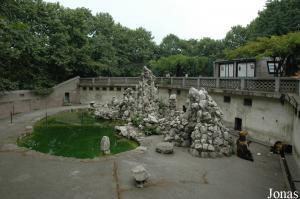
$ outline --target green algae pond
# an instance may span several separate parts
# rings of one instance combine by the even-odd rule
[[[133,149],[139,146],[137,142],[118,136],[115,131],[114,126],[123,124],[123,121],[99,120],[95,119],[91,114],[84,110],[77,110],[75,111],[62,112],[52,116],[49,116],[37,122],[35,125],[32,133],[18,139],[17,143],[19,146],[28,148],[40,152],[59,156],[81,158],[91,158],[103,156],[102,152],[100,150],[100,141],[103,136],[107,136],[110,138],[111,146],[111,154],[115,154]]]

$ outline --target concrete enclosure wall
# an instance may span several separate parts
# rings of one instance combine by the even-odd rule
[[[224,113],[224,122],[228,128],[235,128],[235,119],[239,117],[242,121],[242,129],[248,130],[250,137],[266,144],[272,145],[279,140],[291,143],[294,147],[294,154],[300,166],[300,119],[294,110],[293,106],[286,102],[283,105],[278,98],[270,97],[240,95],[238,94],[230,94],[214,92],[209,92],[209,93]],[[98,90],[86,88],[86,90],[80,89],[80,102],[88,104],[91,100],[101,104],[109,102],[113,97],[122,98],[122,91],[126,88],[118,89],[114,88],[110,90],[108,87],[104,90],[100,87]],[[159,88],[158,93],[159,97],[162,101],[167,102],[170,94],[174,93],[177,94],[177,107],[180,111],[187,101],[188,89],[177,89]],[[252,106],[244,105],[244,99],[252,99]],[[224,96],[230,97],[230,103],[224,101]]]
[[[27,112],[40,109],[45,109],[48,107],[57,107],[61,106],[65,104],[78,104],[80,98],[78,90],[79,76],[74,78],[57,85],[53,87],[53,92],[48,96],[44,97],[36,96],[32,91],[28,90],[22,90],[7,92],[0,96],[0,118],[5,118],[9,117],[11,113],[15,114]],[[65,93],[68,93],[69,97],[69,102],[65,102]]]
[[[248,130],[251,137],[260,141],[271,145],[278,140],[289,142],[294,145],[294,154],[300,167],[300,122],[299,113],[295,114],[295,110],[291,104],[287,102],[283,103],[277,98],[281,95],[249,96],[245,92],[235,93],[228,93],[221,91],[210,89],[209,93],[219,106],[224,114],[224,121],[227,127],[234,128],[236,118],[240,118],[242,122],[242,128]],[[48,107],[56,107],[71,104],[87,104],[93,101],[97,104],[104,104],[110,102],[113,97],[121,98],[127,86],[123,85],[113,86],[79,86],[79,76],[53,87],[54,91],[48,97],[39,97],[35,95],[30,91],[24,90],[10,92],[0,96],[0,118],[5,118],[10,116],[11,112],[15,114],[18,113],[28,112],[39,109],[44,109]],[[159,97],[163,102],[168,102],[169,95],[173,93],[177,94],[177,107],[181,110],[187,99],[188,93],[188,89],[159,87],[158,92]],[[245,105],[244,99],[251,99],[251,105]],[[68,93],[70,102],[66,103],[65,94]],[[230,102],[224,102],[224,96],[230,97]],[[135,88],[133,85],[129,87]]]

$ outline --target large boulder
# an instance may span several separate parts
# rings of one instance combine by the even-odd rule
[[[172,154],[174,152],[174,148],[173,143],[167,142],[160,142],[162,143],[158,143],[156,147],[156,152],[166,154]]]

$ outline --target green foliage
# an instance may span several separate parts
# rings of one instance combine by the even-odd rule
[[[159,135],[161,133],[158,127],[154,126],[149,126],[151,127],[144,127],[143,132],[144,132],[146,136],[157,135]]]
[[[258,13],[258,17],[250,23],[247,28],[251,39],[254,39],[258,37],[262,37],[274,35],[281,35],[286,34],[289,32],[300,31],[300,0],[267,0],[265,9]]]
[[[225,45],[227,49],[234,49],[239,47],[245,44],[248,40],[249,34],[247,28],[242,27],[242,26],[239,25],[237,26],[232,27],[230,31],[226,34],[226,36],[224,40],[224,45]]]
[[[292,58],[295,62],[300,54],[300,32],[296,32],[292,33],[280,36],[264,37],[259,38],[255,41],[250,41],[245,45],[234,50],[226,52],[229,59],[238,58],[255,57],[258,59],[265,57],[273,57],[273,59],[279,61],[279,67],[286,67],[286,63],[290,63]],[[298,63],[293,63],[294,66]]]
[[[45,88],[39,87],[41,88],[37,88],[33,90],[33,92],[35,95],[44,97],[49,95],[53,92],[53,88]]]
[[[41,0],[3,0],[0,7],[0,90],[17,89],[34,89],[39,90],[48,86],[44,84],[39,84],[40,78],[43,77],[43,81],[52,85],[78,75],[83,77],[88,76],[120,76],[137,75],[144,65],[153,58],[157,47],[153,41],[151,33],[142,28],[132,30],[114,22],[111,16],[106,13],[99,13],[93,16],[90,10],[83,8],[71,9],[62,7],[57,3],[47,3]],[[15,85],[6,85],[11,82]]]
[[[142,125],[143,119],[142,117],[138,115],[134,115],[131,119],[132,124],[136,127],[138,127],[141,123]]]
[[[179,54],[181,55],[174,55],[167,57],[163,57],[159,59],[156,61],[151,61],[150,64],[151,68],[153,69],[154,73],[160,76],[166,76],[164,75],[168,73],[174,76],[185,76],[183,75],[187,74],[190,76],[196,76],[200,74],[207,65],[208,63],[208,59],[204,57],[191,57],[183,55]]]
[[[181,76],[187,73],[191,76],[208,76],[212,75],[214,61],[219,58],[224,58],[227,51],[238,48],[250,41],[255,41],[257,37],[269,37],[273,35],[281,35],[300,30],[300,0],[268,0],[265,9],[260,12],[257,18],[252,21],[248,26],[244,27],[238,25],[232,27],[223,40],[216,40],[209,38],[183,40],[173,34],[167,35],[159,45],[154,44],[152,33],[141,27],[133,30],[116,23],[108,13],[98,13],[93,16],[90,10],[83,8],[71,9],[62,7],[59,3],[48,3],[41,0],[1,0],[0,12],[0,92],[15,89],[35,89],[48,88],[55,84],[76,76],[137,76],[142,69],[143,65],[151,64],[157,75],[164,75],[168,73],[177,76]],[[265,55],[274,54],[274,48],[278,47],[278,51],[284,50],[278,45],[273,46],[272,53],[264,53]]]

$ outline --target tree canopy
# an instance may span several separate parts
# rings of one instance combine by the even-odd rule
[[[0,91],[15,89],[36,89],[50,87],[57,83],[78,75],[82,77],[91,76],[135,76],[139,74],[143,65],[151,65],[157,75],[165,76],[167,72],[177,76],[188,74],[193,75],[212,75],[214,61],[219,58],[226,58],[226,52],[236,49],[231,55],[268,56],[288,56],[287,60],[292,60],[290,50],[294,54],[298,52],[298,48],[290,48],[292,43],[288,43],[289,47],[285,48],[287,44],[272,35],[282,35],[300,30],[300,0],[267,0],[265,9],[258,13],[258,17],[245,27],[239,25],[233,26],[226,35],[224,39],[218,40],[207,38],[184,40],[173,34],[167,35],[160,44],[154,43],[152,33],[142,27],[133,30],[116,23],[109,13],[98,13],[94,15],[86,8],[69,9],[62,6],[58,3],[48,3],[41,0],[2,0],[0,6]],[[268,51],[258,50],[257,42],[265,43],[260,45],[267,47],[267,41],[272,43]],[[246,52],[250,45],[254,50]],[[256,41],[259,36],[263,38]],[[243,47],[247,42],[251,42]]]
[[[276,74],[284,75],[284,72],[286,72],[286,67],[290,64],[296,65],[298,63],[295,63],[298,58],[300,58],[300,32],[293,32],[285,35],[277,36],[265,37],[261,37],[254,41],[249,42],[245,45],[234,50],[228,52],[227,56],[229,59],[236,58],[242,58],[255,57],[259,59],[263,57],[271,57],[275,61],[279,61],[279,66],[277,69]]]
[[[178,55],[174,55],[166,57],[162,57],[162,58],[156,61],[152,61],[151,60],[150,65],[154,72],[160,76],[164,76],[166,74],[170,74],[171,76],[175,76],[179,77],[184,75],[187,74],[190,76],[198,76],[204,72],[204,68],[206,68],[208,64],[208,58],[204,57],[191,57],[180,54]]]

